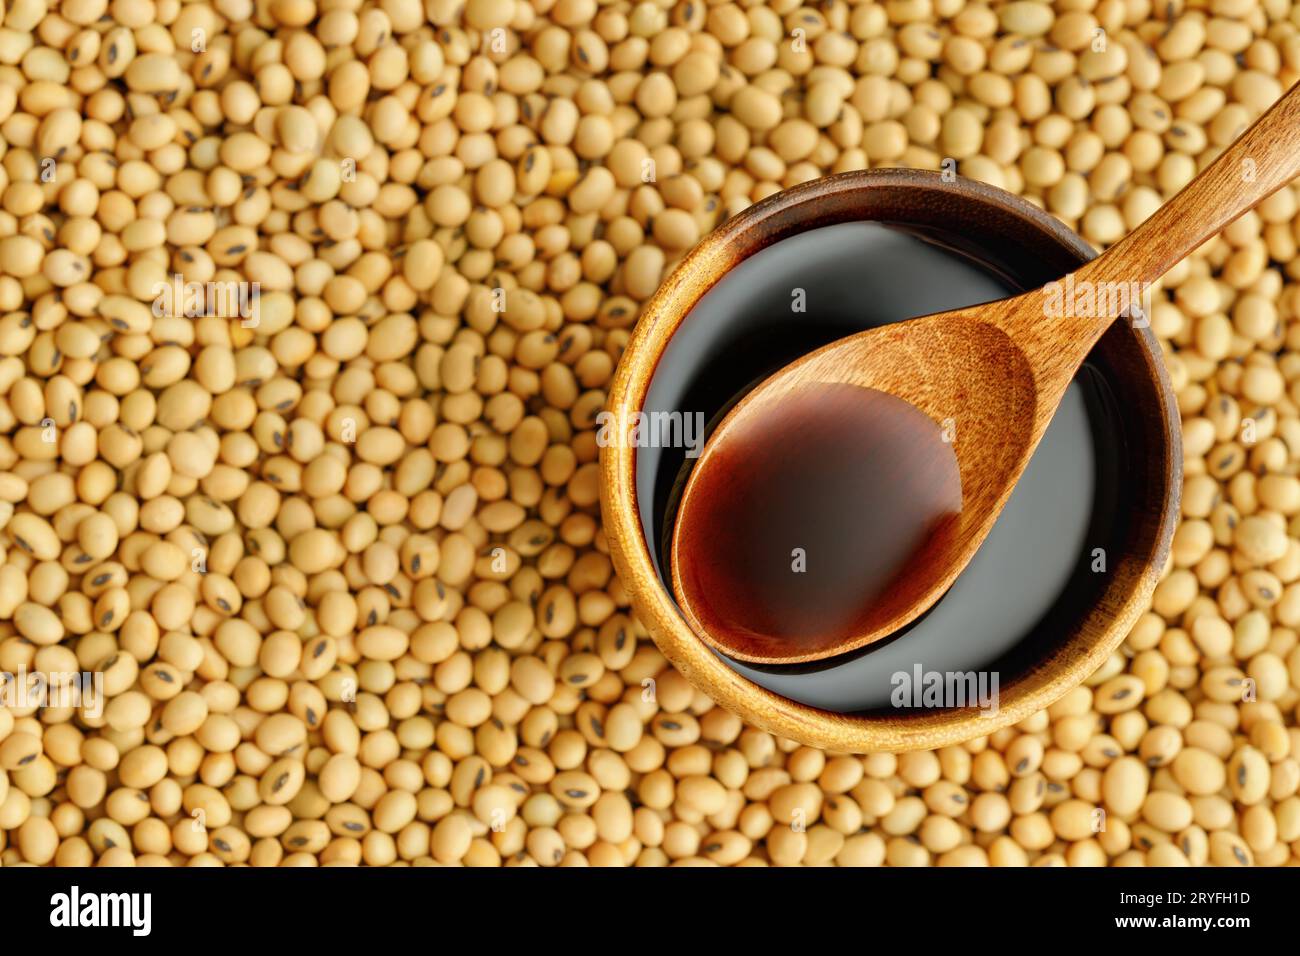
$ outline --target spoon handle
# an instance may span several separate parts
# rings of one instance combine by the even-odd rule
[[[1147,288],[1184,257],[1264,199],[1300,175],[1300,86],[1298,82],[1191,182],[1121,240],[1062,280],[1021,296],[996,321],[1015,339],[1034,367],[1040,405],[1053,410],[1083,359],[1119,315],[1136,317],[1145,304]]]
[[[1140,225],[1079,272],[1095,282],[1103,278],[1129,282],[1152,283],[1207,240],[1300,174],[1300,83],[1296,84],[1195,178]]]

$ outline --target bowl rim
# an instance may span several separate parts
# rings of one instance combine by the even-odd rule
[[[695,686],[724,708],[765,731],[832,751],[866,753],[930,749],[964,742],[1028,718],[1083,682],[1105,662],[1143,612],[1166,564],[1176,523],[1182,476],[1181,436],[1176,401],[1160,346],[1149,327],[1126,326],[1156,381],[1166,460],[1156,463],[1167,490],[1150,553],[1131,581],[1124,602],[1114,611],[1102,637],[1085,653],[1071,656],[1035,687],[1003,698],[997,711],[985,716],[973,711],[935,710],[923,716],[837,713],[795,701],[754,683],[729,666],[691,629],[654,568],[641,522],[636,485],[636,449],[626,440],[607,441],[600,449],[600,501],[611,559],[637,615],[664,656]],[[687,253],[646,303],[610,381],[606,409],[640,410],[666,344],[700,298],[743,259],[790,235],[818,227],[815,206],[850,202],[849,194],[877,188],[921,188],[947,194],[954,203],[988,207],[1023,220],[1083,262],[1097,255],[1091,246],[1059,220],[1021,197],[978,181],[921,170],[894,168],[847,172],[810,181],[767,197],[724,222]],[[735,252],[740,235],[762,223],[769,231],[744,255]],[[832,221],[873,221],[864,217],[843,216]]]

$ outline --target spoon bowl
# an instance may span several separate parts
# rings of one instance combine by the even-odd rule
[[[729,412],[710,438],[683,491],[672,541],[672,582],[684,614],[706,643],[738,659],[756,663],[795,664],[852,651],[890,634],[923,612],[948,589],[995,521],[1035,446],[1036,395],[1025,356],[1005,332],[977,317],[963,323],[947,313],[861,332],[804,356],[758,386]],[[697,560],[699,554],[723,557],[729,542],[700,534],[702,516],[736,493],[735,480],[710,481],[724,452],[757,417],[771,418],[799,391],[830,382],[890,395],[904,397],[940,439],[921,448],[942,450],[909,461],[916,473],[937,476],[952,466],[959,481],[959,509],[936,524],[931,534],[904,558],[886,588],[856,615],[830,628],[769,630],[745,624],[748,612],[716,578],[717,560]],[[788,432],[769,428],[763,433],[777,455],[784,455],[798,436],[799,421],[791,420]],[[944,354],[950,361],[926,364],[925,355]],[[950,467],[940,455],[956,458]]]

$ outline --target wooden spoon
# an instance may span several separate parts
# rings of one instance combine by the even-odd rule
[[[703,640],[729,656],[754,663],[789,664],[818,660],[857,649],[899,631],[933,605],[953,583],[989,533],[1086,355],[1118,316],[1144,323],[1139,293],[1212,236],[1300,174],[1300,87],[1298,83],[1197,177],[1122,240],[1057,283],[1012,298],[869,329],[822,347],[773,374],[738,402],[712,434],[684,487],[671,544],[673,590],[688,621]],[[753,440],[759,415],[777,423],[777,448],[782,410],[810,388],[830,383],[873,389],[911,404],[950,445],[960,479],[960,511],[941,519],[882,591],[847,625],[819,633],[814,624],[819,609],[808,607],[809,632],[794,638],[765,631],[762,615],[738,614],[736,595],[720,593],[719,578],[690,560],[696,554],[718,553],[716,535],[709,536],[709,512],[734,491],[733,447]],[[919,485],[952,462],[912,457],[908,464]]]

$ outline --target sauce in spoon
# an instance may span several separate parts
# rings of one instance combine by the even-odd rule
[[[676,528],[676,588],[695,597],[688,609],[698,629],[719,639],[732,654],[812,651],[855,635],[902,575],[922,566],[925,550],[940,542],[961,508],[961,485],[956,455],[940,426],[909,403],[881,391],[848,384],[811,384],[786,394],[757,413],[737,419],[681,502]]]

